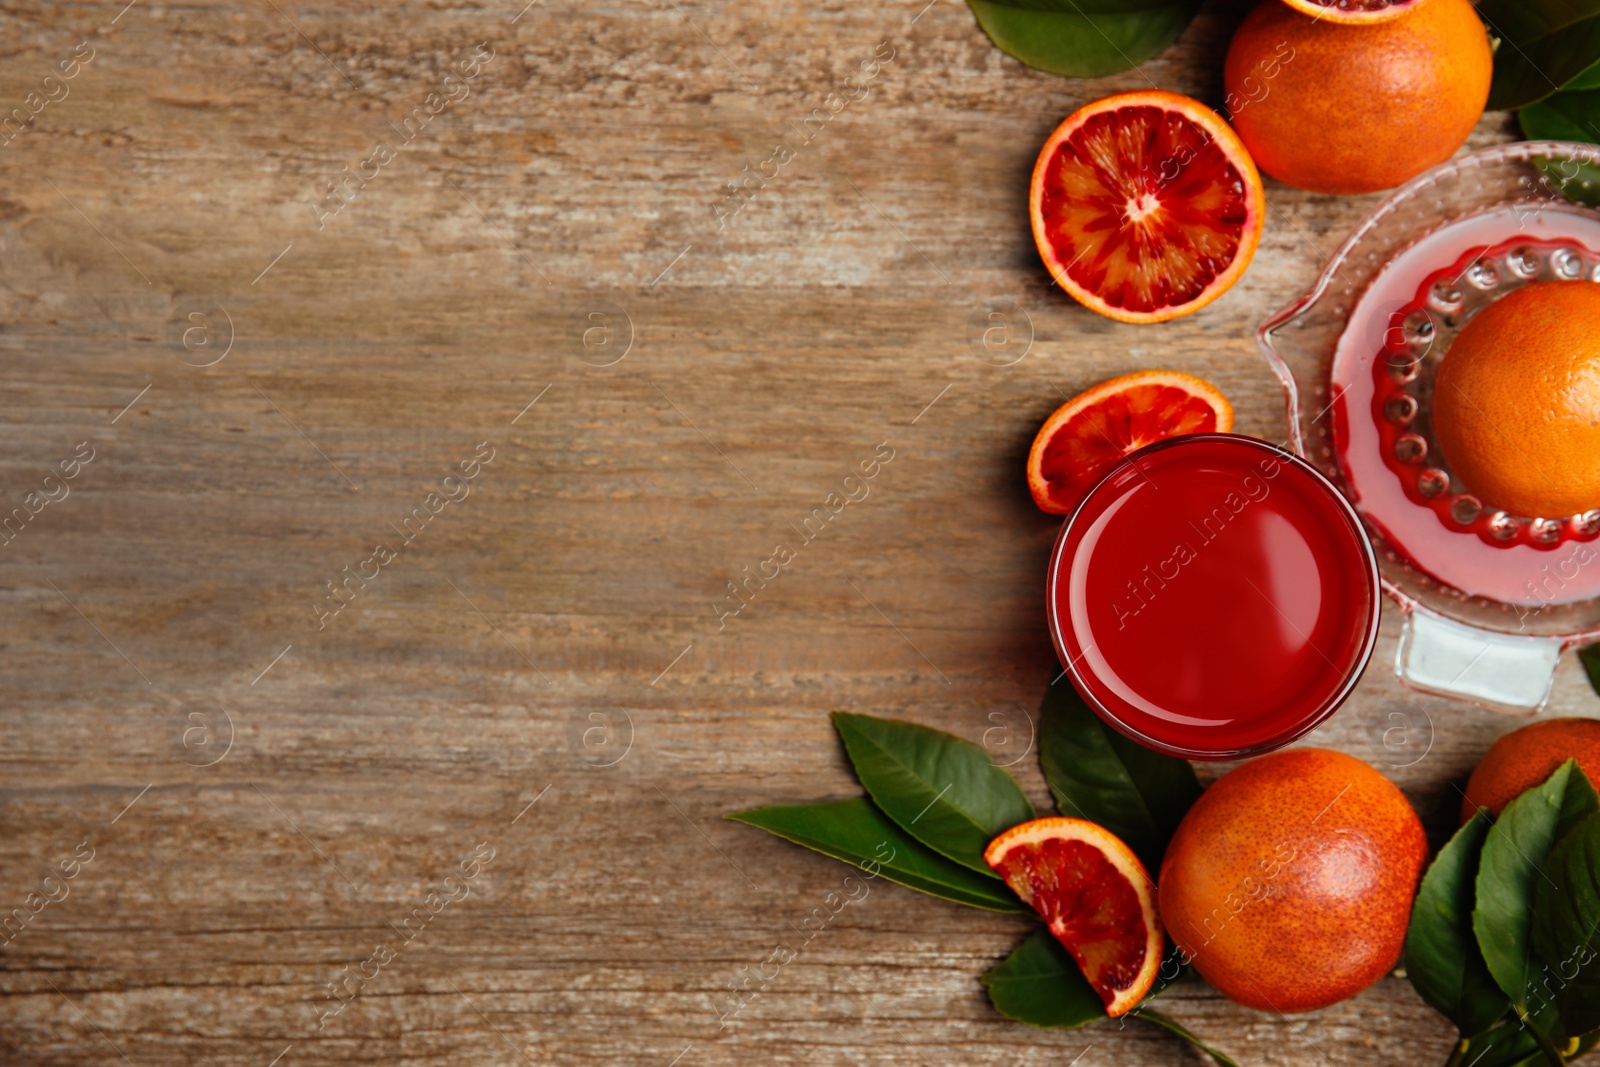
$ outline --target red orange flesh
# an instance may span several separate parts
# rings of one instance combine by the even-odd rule
[[[1290,7],[1304,14],[1333,23],[1351,25],[1386,21],[1406,14],[1422,5],[1427,0],[1282,0]]]
[[[1049,514],[1068,514],[1102,475],[1125,456],[1143,446],[1179,434],[1229,432],[1233,424],[1233,407],[1212,383],[1178,371],[1148,370],[1112,378],[1080,394],[1056,410],[1042,425],[1031,447],[1027,467],[1028,483],[1035,502]]]
[[[1043,260],[1057,284],[1093,311],[1124,322],[1160,322],[1198,310],[1218,297],[1242,275],[1256,249],[1263,224],[1264,200],[1260,177],[1244,145],[1219,114],[1199,102],[1176,93],[1154,90],[1119,94],[1084,106],[1061,123],[1041,148],[1030,185],[1030,211],[1035,239]]]
[[[1069,951],[1113,1018],[1126,1013],[1141,1001],[1152,987],[1160,965],[1164,937],[1156,911],[1154,886],[1141,862],[1120,839],[1095,823],[1073,818],[1048,817],[1021,824],[996,837],[986,849],[985,859],[1018,895],[1042,916],[1054,937]]]

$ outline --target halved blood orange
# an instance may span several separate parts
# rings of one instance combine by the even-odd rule
[[[1211,383],[1190,374],[1165,370],[1147,370],[1116,377],[1093,387],[1063,404],[1043,423],[1030,449],[1027,466],[1028,485],[1037,505],[1048,514],[1068,514],[1106,471],[1130,452],[1168,437],[1191,433],[1229,433],[1233,424],[1233,410],[1227,398]]]
[[[1401,16],[1421,6],[1427,0],[1283,0],[1287,5],[1300,13],[1329,22],[1345,24],[1368,24],[1384,21]]]
[[[1050,817],[1025,822],[999,835],[986,847],[985,860],[1021,898],[1033,907],[1076,962],[1112,1018],[1125,1014],[1150,992],[1159,969],[1164,940],[1156,909],[1154,885],[1142,863],[1121,840],[1096,823],[1074,818]]]
[[[1241,276],[1255,252],[1263,226],[1264,197],[1260,176],[1245,146],[1219,114],[1193,98],[1158,90],[1118,94],[1084,106],[1059,125],[1043,146],[1033,172],[1030,193],[1032,228],[1041,255],[1055,282],[1093,311],[1126,322],[1160,322],[1193,312],[1214,300]]]

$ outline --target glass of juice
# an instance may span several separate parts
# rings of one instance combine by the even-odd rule
[[[1051,556],[1046,593],[1049,625],[1057,654],[1079,692],[1108,724],[1150,748],[1191,759],[1236,759],[1277,749],[1308,733],[1336,710],[1356,684],[1374,648],[1380,612],[1377,560],[1356,513],[1326,478],[1298,457],[1262,440],[1234,434],[1196,434],[1164,440],[1131,454],[1096,484],[1063,526]]]

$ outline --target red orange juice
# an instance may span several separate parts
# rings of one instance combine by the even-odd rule
[[[1195,759],[1229,759],[1271,750],[1304,735],[1334,711],[1353,688],[1373,649],[1379,616],[1379,588],[1375,557],[1355,513],[1327,480],[1301,460],[1265,442],[1229,433],[1176,437],[1133,453],[1094,487],[1064,526],[1053,551],[1047,588],[1049,623],[1058,654],[1081,694],[1109,724],[1152,748]]]

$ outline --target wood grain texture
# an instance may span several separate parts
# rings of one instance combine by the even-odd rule
[[[976,980],[1028,927],[879,884],[819,934],[733,1017],[718,1020],[732,984],[763,960],[846,874],[844,867],[718,817],[732,808],[856,793],[825,714],[836,706],[913,719],[1015,751],[1056,667],[1042,624],[1042,569],[1055,526],[1027,501],[1020,464],[1035,426],[1063,397],[1112,374],[1159,364],[1206,375],[1231,395],[1242,432],[1279,434],[1283,398],[1252,342],[1253,325],[1298,294],[1374,198],[1325,198],[1270,185],[1268,231],[1249,275],[1204,313],[1153,329],[1100,320],[1052,289],[1031,248],[1022,207],[1034,150],[1058,119],[1089,98],[1152,83],[1216,100],[1222,51],[1243,7],[1208,7],[1175,48],[1139,71],[1087,84],[1030,72],[991,49],[962,4],[743,3],[261,4],[9,4],[0,9],[0,106],[15,108],[86,41],[94,58],[0,150],[0,485],[9,511],[87,440],[95,458],[0,554],[0,914],[10,913],[83,841],[94,857],[0,952],[0,1062],[38,1064],[801,1064],[1064,1064],[1197,1062],[1173,1039],[1142,1025],[1040,1033],[993,1014]],[[1290,1020],[1247,1011],[1191,981],[1165,1000],[1172,1014],[1248,1063],[1406,1064],[1443,1059],[1451,1031],[1394,977],[1344,1005]],[[1311,740],[1375,761],[1403,786],[1438,834],[1457,805],[1454,786],[1511,719],[1401,691],[1392,676],[1394,618],[1355,698]],[[734,618],[714,605],[883,441],[895,451],[864,501],[850,505]],[[971,318],[1008,300],[1031,322],[1033,347],[1013,366],[986,364],[969,341]],[[407,545],[398,529],[483,441],[494,457]],[[740,212],[718,225],[727,183],[770,158],[780,138],[796,153]],[[885,43],[892,51],[860,99],[812,127],[806,120]],[[396,555],[330,619],[325,594],[383,543]],[[1548,714],[1594,714],[1599,704],[1567,661]],[[423,902],[482,845],[494,855],[437,915]],[[363,964],[376,973],[336,1017],[325,989]],[[445,83],[481,42],[495,53],[471,79]],[[332,214],[327,185],[377,170]],[[405,133],[431,92],[467,93]],[[1048,797],[1030,755],[1014,768],[1041,807]],[[1513,137],[1507,116],[1490,115],[1472,145]]]

